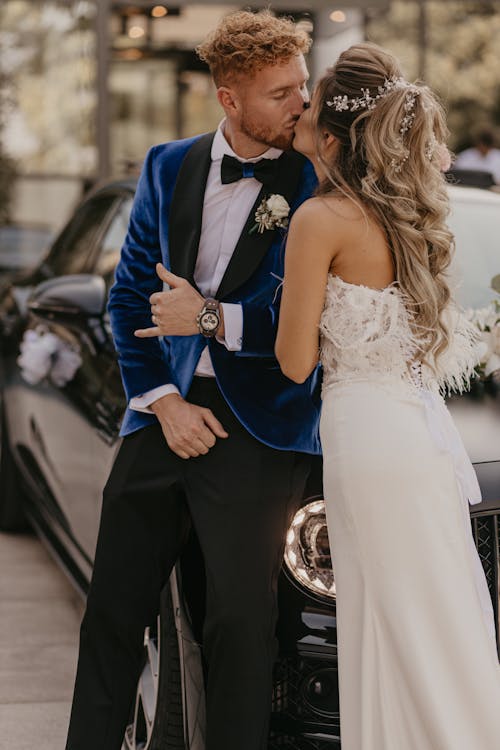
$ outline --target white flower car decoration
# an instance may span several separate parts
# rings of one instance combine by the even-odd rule
[[[56,387],[63,387],[73,379],[82,362],[80,354],[72,347],[55,334],[38,327],[36,330],[28,329],[24,334],[20,347],[21,353],[16,361],[21,369],[21,375],[30,384],[35,385],[48,377]]]

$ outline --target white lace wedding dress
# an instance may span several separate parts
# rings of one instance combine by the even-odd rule
[[[480,501],[479,486],[471,464],[438,389],[461,388],[474,367],[474,338],[467,322],[457,313],[449,316],[455,331],[451,346],[437,370],[407,366],[415,357],[417,342],[411,331],[407,309],[396,284],[380,291],[351,284],[330,275],[320,329],[324,380],[321,434],[324,457],[324,488],[337,596],[337,622],[342,750],[500,750],[500,669],[496,648],[492,604],[472,536],[467,504]]]

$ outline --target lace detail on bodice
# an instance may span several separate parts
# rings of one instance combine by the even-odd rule
[[[398,381],[412,387],[444,392],[461,391],[467,388],[478,360],[477,348],[478,336],[474,328],[458,310],[451,307],[446,312],[446,321],[451,334],[448,348],[431,367],[420,362],[419,355],[424,339],[416,336],[410,324],[411,320],[403,295],[396,283],[380,290],[347,282],[334,275],[329,275],[326,291],[325,304],[320,323],[321,345],[321,360],[324,371],[323,387],[343,381],[367,380]]]

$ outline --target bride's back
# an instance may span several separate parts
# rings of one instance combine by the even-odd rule
[[[331,273],[340,277],[347,282],[380,289],[390,285],[395,279],[395,275],[392,254],[383,229],[364,206],[342,196],[326,195],[315,199],[318,218],[325,226],[329,226],[336,237],[337,249],[330,268]]]

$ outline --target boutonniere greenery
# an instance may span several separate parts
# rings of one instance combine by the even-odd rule
[[[496,378],[500,372],[500,300],[495,299],[486,307],[466,310],[466,314],[469,320],[477,327],[481,334],[480,351],[480,361],[476,369],[476,377],[481,381],[487,381]],[[491,286],[494,291],[500,293],[500,274],[492,279]]]
[[[264,198],[255,213],[255,225],[250,229],[250,234],[257,232],[262,233],[266,230],[273,230],[277,228],[287,228],[289,223],[290,206],[284,197],[278,194],[273,194],[268,197]]]

